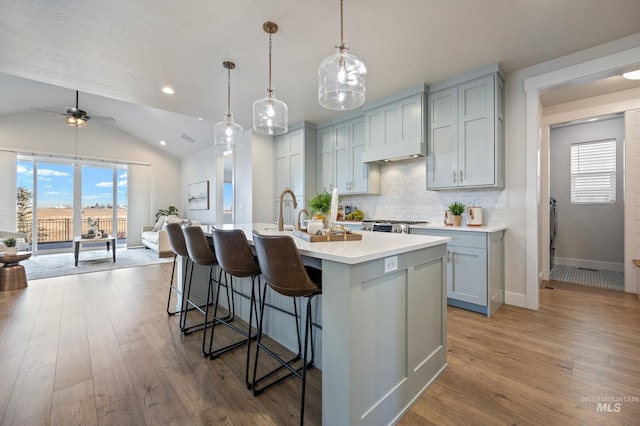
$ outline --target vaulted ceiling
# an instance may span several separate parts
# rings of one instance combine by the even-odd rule
[[[183,157],[201,149],[212,142],[212,124],[223,119],[226,108],[226,72],[221,62],[232,59],[237,65],[232,73],[231,107],[235,120],[250,129],[252,101],[264,97],[268,78],[268,35],[261,29],[264,21],[274,21],[280,29],[273,37],[273,81],[277,96],[288,104],[290,124],[304,120],[320,123],[341,114],[321,108],[317,102],[317,67],[321,60],[332,53],[340,37],[339,0],[228,0],[102,1],[0,0],[0,74],[0,114],[32,111],[30,106],[63,111],[75,103],[75,89],[80,91],[80,107],[93,115],[115,117],[114,125],[153,144],[166,139],[168,152]],[[346,44],[368,67],[367,100],[372,101],[420,83],[431,84],[496,61],[509,72],[640,32],[640,2],[636,0],[548,0],[526,1],[502,0],[397,0],[344,0],[344,31]],[[167,84],[177,92],[169,97],[159,90]],[[198,141],[192,144],[179,136],[184,134]]]

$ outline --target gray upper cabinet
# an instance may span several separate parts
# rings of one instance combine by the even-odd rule
[[[318,130],[318,193],[324,190],[331,191],[336,187],[339,194],[380,194],[380,166],[376,164],[367,164],[360,161],[365,146],[364,127],[364,116],[358,116],[349,120],[339,122],[329,125],[325,125]]]
[[[504,187],[504,79],[497,63],[430,87],[429,95],[429,135],[426,170],[428,190],[432,190],[469,187]]]
[[[297,209],[293,209],[293,204],[289,196],[286,196],[283,209],[284,224],[294,224],[297,218],[298,211],[306,206],[310,198],[315,195],[316,181],[317,176],[315,159],[317,138],[315,125],[305,122],[298,125],[292,126],[286,134],[274,137],[274,162],[276,176],[275,183],[275,220],[278,220],[279,199],[281,192],[286,188],[292,189],[296,196]]]
[[[365,113],[365,149],[361,156],[362,162],[371,162],[404,159],[425,156],[426,152],[426,86],[424,85],[399,93],[367,106],[363,109]]]

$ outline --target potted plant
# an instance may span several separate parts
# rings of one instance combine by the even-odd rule
[[[309,203],[314,218],[323,220],[327,217],[331,207],[331,201],[332,195],[328,191],[324,190],[324,191],[312,197]]]
[[[465,204],[460,202],[454,201],[447,206],[452,215],[452,222],[453,226],[461,226],[462,220],[462,214],[466,208]]]
[[[13,255],[17,254],[18,249],[16,245],[17,243],[16,239],[12,237],[10,237],[5,239],[4,243],[7,248],[6,250],[6,254],[9,255]]]
[[[98,220],[91,217],[88,217],[87,220],[88,230],[88,234],[92,235],[95,234],[96,231],[98,227]]]
[[[171,205],[166,209],[159,209],[156,213],[155,217],[156,221],[157,221],[160,216],[168,216],[173,215],[178,216],[178,210],[175,206]]]

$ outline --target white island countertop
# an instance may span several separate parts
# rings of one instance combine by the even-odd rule
[[[249,240],[252,240],[253,229],[264,235],[288,235],[292,236],[301,255],[352,265],[420,249],[426,248],[446,243],[452,239],[444,237],[376,232],[360,232],[363,236],[362,240],[351,241],[309,242],[294,236],[291,227],[287,227],[285,231],[277,231],[277,225],[269,223],[254,223],[249,224],[214,226],[219,229],[242,229]]]

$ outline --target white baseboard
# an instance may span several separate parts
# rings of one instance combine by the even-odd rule
[[[557,257],[554,257],[554,264],[556,264],[581,268],[603,270],[607,270],[619,272],[624,272],[624,263],[606,262],[589,260]]]
[[[527,303],[526,299],[527,299],[525,294],[516,293],[510,292],[505,292],[505,304],[512,305],[524,308],[527,308]]]

